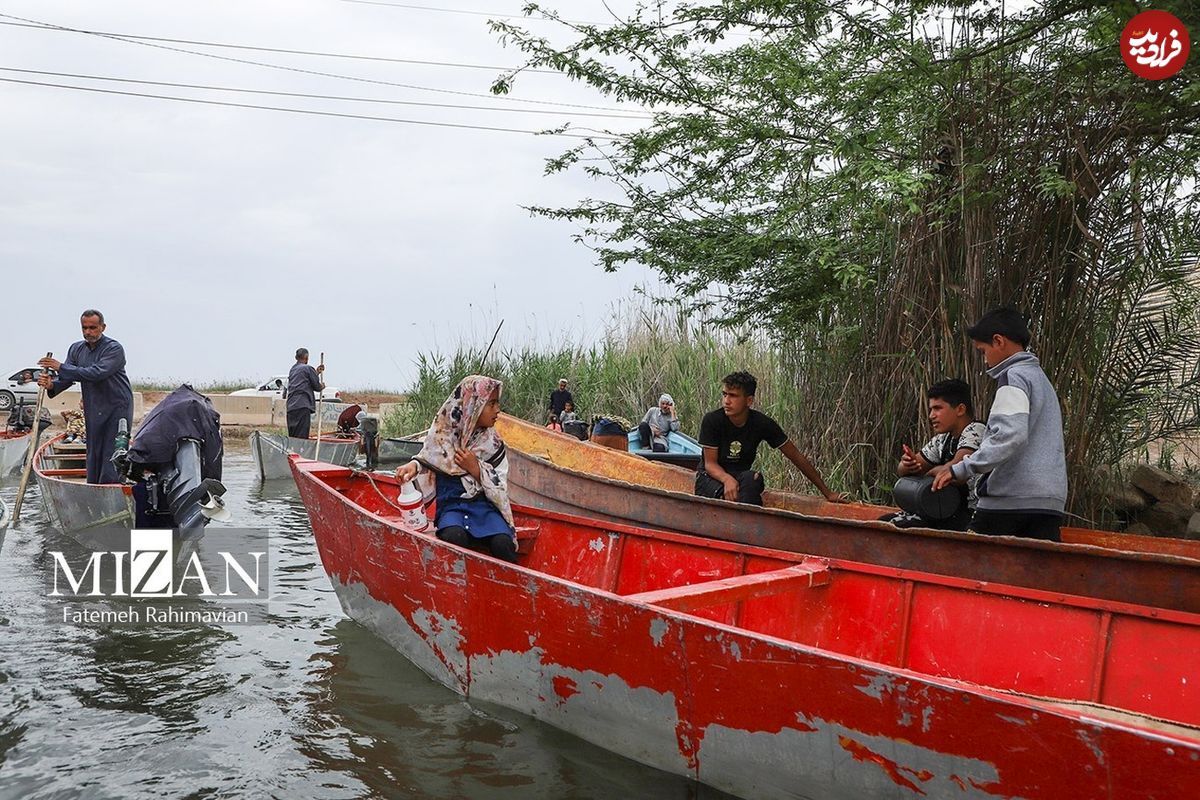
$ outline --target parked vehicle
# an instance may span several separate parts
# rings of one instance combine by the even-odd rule
[[[276,375],[266,380],[257,386],[238,390],[231,392],[230,396],[261,396],[274,397],[279,399],[283,398],[288,379],[288,375]],[[328,401],[340,400],[341,392],[338,387],[327,386],[323,389],[318,398]]]

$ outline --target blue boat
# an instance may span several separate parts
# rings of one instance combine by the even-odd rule
[[[628,447],[629,451],[650,460],[668,463],[689,469],[696,469],[700,464],[702,457],[702,448],[698,441],[691,437],[675,431],[668,432],[668,452],[656,452],[642,447],[639,432],[636,428],[628,433]]]

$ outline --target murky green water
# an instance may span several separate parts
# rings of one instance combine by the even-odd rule
[[[290,480],[258,484],[245,445],[232,443],[224,465],[234,526],[268,528],[273,538],[272,621],[270,625],[94,628],[46,623],[42,570],[55,535],[48,531],[35,486],[26,497],[23,528],[9,531],[0,548],[0,798],[244,797],[315,798],[717,798],[725,795],[620,758],[512,711],[469,703],[429,679],[392,649],[344,616],[320,563],[304,509]],[[0,485],[0,495],[11,502],[16,493],[16,477]]]

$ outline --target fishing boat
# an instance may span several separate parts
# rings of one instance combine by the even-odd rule
[[[913,797],[1132,798],[1194,798],[1200,795],[1200,707],[1200,615],[707,539],[516,506],[519,564],[508,564],[403,527],[396,479],[295,458],[290,461],[324,566],[346,614],[381,637],[432,678],[468,698],[512,708],[629,758],[748,798],[819,797],[828,800]]]
[[[765,508],[693,496],[694,473],[563,436],[503,414],[496,427],[508,446],[510,491],[514,502],[548,510],[822,556],[1084,596],[1200,613],[1200,542],[1114,533],[1081,528],[1063,528],[1063,543],[916,528],[900,529],[877,518],[889,508],[864,504],[834,505],[817,497],[777,491],[764,492]]]
[[[30,431],[17,432],[7,431],[0,431],[0,476],[4,476],[16,471],[24,464],[32,435]]]
[[[168,395],[144,418],[131,447],[123,423],[114,459],[122,479],[119,483],[87,484],[87,444],[83,441],[67,441],[66,433],[50,439],[36,451],[32,468],[51,524],[89,546],[107,548],[132,528],[176,528],[193,531],[202,529],[211,518],[228,519],[222,498],[226,488],[220,483],[223,449],[218,416],[209,399],[185,385]]]
[[[35,453],[33,470],[45,509],[55,527],[72,535],[127,530],[135,526],[136,508],[133,494],[134,486],[128,483],[90,484],[86,483],[86,444],[82,442],[66,443],[66,434],[49,439]]]
[[[417,437],[395,438],[383,438],[379,442],[378,462],[382,464],[398,464],[407,462],[416,456],[421,450],[424,440],[424,433]]]
[[[700,464],[702,457],[702,448],[697,440],[685,434],[674,431],[667,432],[668,450],[664,452],[657,452],[643,447],[639,431],[635,429],[628,432],[628,451],[646,459],[674,465],[687,469],[695,470]]]
[[[358,434],[331,434],[322,436],[319,441],[316,437],[304,439],[277,434],[253,431],[248,439],[255,471],[262,480],[287,479],[291,475],[286,456],[292,453],[311,459],[316,458],[328,463],[345,466],[354,462],[359,452],[361,439]]]

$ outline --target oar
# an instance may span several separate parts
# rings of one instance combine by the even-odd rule
[[[28,483],[37,446],[40,441],[40,414],[46,394],[45,386],[40,386],[33,421],[33,428],[30,435],[30,442],[24,467],[14,505],[12,516],[14,527],[20,527],[20,513],[23,503],[23,499]],[[46,358],[52,358],[52,352],[47,352]],[[48,371],[43,367],[42,374],[47,375]]]
[[[318,422],[316,447],[314,460],[319,460],[322,430],[323,391],[322,388],[318,396],[317,409]],[[320,364],[323,368],[324,362],[324,353],[320,353]],[[319,376],[321,384],[323,382],[323,372]]]

